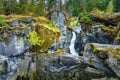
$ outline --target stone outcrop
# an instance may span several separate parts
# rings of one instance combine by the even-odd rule
[[[92,20],[95,21],[101,22],[106,24],[107,25],[112,25],[117,26],[118,22],[119,24],[120,18],[120,13],[118,12],[119,13],[114,13],[110,14],[97,12],[98,11],[94,11],[89,14]]]
[[[83,28],[79,29],[81,27],[76,27],[75,26],[76,30],[80,30],[82,32],[77,33],[76,31],[76,34],[77,38],[75,42],[75,47],[77,51],[80,55],[83,54],[84,48],[84,46],[88,43],[93,43],[108,44],[114,44],[114,43],[118,44],[119,43],[118,30],[119,30],[118,27],[114,26],[108,26],[100,25],[96,25],[94,26],[88,31],[84,31]],[[74,28],[73,31],[75,31]],[[115,36],[118,35],[117,37]]]
[[[35,80],[33,78],[33,74],[36,70],[36,62],[35,64],[36,60],[36,57],[32,55],[29,53],[25,53],[25,55],[21,55],[14,57],[8,57],[0,55],[1,56],[0,61],[0,73],[1,77],[0,75],[0,80],[22,80],[20,79],[25,80]]]
[[[99,80],[101,79],[106,80],[106,77],[118,77],[118,80],[119,80],[120,76],[120,67],[119,63],[120,59],[120,47],[119,43],[120,43],[119,39],[120,35],[119,27],[114,26],[110,26],[110,25],[118,24],[119,19],[115,19],[114,15],[113,14],[112,18],[106,19],[108,22],[103,22],[101,23],[109,24],[109,26],[102,25],[98,25],[92,26],[91,24],[88,30],[83,30],[88,28],[87,27],[87,26],[84,28],[84,25],[74,27],[68,30],[67,24],[66,21],[67,19],[65,14],[59,11],[53,11],[48,14],[48,17],[51,21],[50,21],[44,17],[40,17],[22,16],[17,16],[5,17],[5,22],[9,25],[0,27],[0,80],[71,80],[69,79],[76,80]],[[38,36],[43,42],[43,44],[39,46],[31,46],[27,41],[29,32],[35,30]],[[74,42],[74,46],[73,46],[77,52],[80,56],[73,55],[66,52],[69,52],[69,47],[72,36],[72,32],[74,32],[76,36],[76,40]],[[51,50],[56,51],[52,54],[48,54],[43,52],[49,52],[49,50]],[[27,51],[31,51],[31,53],[24,53]],[[106,18],[111,17],[111,16],[105,15],[108,17]],[[112,21],[112,24],[110,23],[108,21]],[[50,22],[52,21],[56,24]],[[97,21],[99,21],[98,18]]]
[[[19,26],[12,27],[8,26],[9,27],[0,27],[1,28],[0,31],[0,54],[2,54],[6,56],[13,56],[18,55],[24,53],[24,52],[27,47],[27,45],[24,45],[27,43],[26,39],[27,39],[26,35],[29,33],[30,29],[29,27],[21,26],[17,27]]]
[[[23,53],[28,49],[30,48],[30,44],[29,46],[27,41],[28,37],[27,35],[30,34],[28,33],[34,30],[36,31],[40,38],[40,39],[44,41],[43,46],[37,46],[33,47],[34,49],[34,51],[38,51],[39,52],[40,50],[45,51],[49,50],[48,49],[54,42],[55,40],[57,43],[60,33],[60,31],[52,25],[54,27],[50,27],[49,25],[50,21],[43,17],[33,18],[35,17],[25,16],[18,16],[14,15],[16,16],[4,16],[4,20],[7,25],[8,26],[4,26],[0,27],[0,54],[7,56],[14,56],[19,55]]]
[[[14,80],[27,80],[25,79],[30,80],[57,80],[55,79],[60,80],[67,80],[69,79],[80,80],[78,79],[82,80],[86,80],[97,79],[104,78],[105,76],[105,74],[103,72],[90,67],[86,68],[86,66],[84,64],[83,58],[78,56],[73,55],[66,53],[56,53],[52,54],[42,54],[38,56],[33,55],[35,56],[32,59],[32,56],[28,55],[25,56],[23,60],[22,58],[21,64],[18,68],[16,72],[15,72],[13,76],[10,76],[6,78],[10,80],[16,79]]]
[[[96,68],[105,72],[106,74],[111,75],[117,75],[120,79],[120,66],[119,68],[120,64],[119,66],[120,52],[120,45],[113,45],[101,44],[93,43],[89,43],[85,46],[84,50],[84,54],[83,54],[85,62],[90,65]]]
[[[49,50],[49,52],[53,52],[57,49],[59,48],[63,49],[63,50],[68,52],[68,48],[70,41],[71,36],[71,32],[72,31],[68,30],[68,25],[67,21],[68,23],[68,18],[66,14],[65,13],[60,11],[61,10],[52,10],[54,11],[50,11],[47,15],[47,18],[57,25],[56,27],[61,31],[59,39],[59,42],[58,43],[54,42],[54,43]]]
[[[49,20],[44,17],[38,17],[40,18],[36,19],[36,23],[33,24],[34,27],[35,25],[35,31],[37,32],[38,36],[39,38],[40,36],[40,39],[44,41],[42,45],[43,46],[34,46],[33,49],[34,50],[40,51],[38,50],[46,51],[50,48],[53,43],[56,42],[56,44],[59,40],[60,34],[60,30],[58,28],[57,29],[55,25],[49,25],[52,24]]]

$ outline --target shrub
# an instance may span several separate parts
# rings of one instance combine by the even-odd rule
[[[48,26],[51,28],[53,28],[57,26],[58,25],[53,22],[49,22]]]
[[[81,16],[80,21],[84,22],[88,24],[91,24],[92,22],[92,21],[89,16],[87,12],[85,11],[84,10],[81,14]]]
[[[28,43],[29,43],[34,46],[41,46],[42,45],[44,41],[43,40],[39,40],[41,39],[39,38],[37,33],[34,31],[31,32],[27,35],[28,39]]]
[[[3,8],[4,7],[0,6],[0,14],[2,12]]]
[[[70,19],[70,25],[73,27],[80,25],[80,24],[77,18],[74,17]]]
[[[6,26],[7,24],[5,22],[3,17],[1,15],[0,18],[0,26]]]

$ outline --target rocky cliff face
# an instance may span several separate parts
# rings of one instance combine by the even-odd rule
[[[48,13],[47,17],[56,24],[58,29],[59,29],[61,33],[60,32],[59,42],[57,43],[55,41],[54,45],[51,47],[50,51],[49,49],[50,53],[52,50],[54,53],[55,50],[59,48],[60,48],[65,51],[68,52],[69,52],[69,48],[68,48],[70,44],[70,40],[72,33],[69,29],[68,31],[68,26],[67,25],[68,19],[66,14],[58,10],[54,10],[56,11],[52,11]],[[57,46],[56,47],[56,49],[54,48],[54,49],[52,48],[53,47]],[[57,44],[55,46],[55,43]]]
[[[93,66],[98,69],[104,71],[105,73],[111,75],[109,74],[114,75],[116,75],[120,77],[120,73],[118,72],[120,72],[119,67],[119,60],[120,54],[119,56],[120,50],[120,46],[118,45],[108,45],[102,44],[92,43],[88,43],[85,47],[84,53],[83,55],[85,60],[89,65]]]
[[[27,79],[29,69],[31,69],[32,73],[34,71],[36,67],[34,67],[35,65],[35,61],[33,55],[30,54],[37,54],[34,52],[41,52],[47,51],[50,46],[54,43],[54,41],[58,42],[59,34],[60,36],[60,31],[56,28],[52,28],[47,25],[51,22],[50,21],[43,17],[36,18],[32,17],[20,16],[15,17],[17,16],[6,17],[5,15],[5,21],[7,25],[8,26],[1,26],[0,29],[0,61],[1,59],[0,66],[0,76],[1,74],[0,80],[14,80],[18,77],[16,76],[20,77],[22,76],[19,76],[19,73],[23,75],[25,74],[26,75],[25,79]],[[39,46],[35,46],[30,45],[30,43],[28,43],[28,36],[29,32],[33,31],[34,30],[35,30],[37,34],[40,38],[40,40],[43,40],[44,42],[43,44]],[[28,54],[24,52],[29,52],[31,51],[36,51],[29,54]],[[32,46],[32,50],[31,47],[31,46]],[[41,22],[42,20],[42,24]]]
[[[50,21],[43,17],[25,17],[21,16],[17,17],[16,16],[12,17],[5,17],[5,20],[8,25],[7,27],[0,27],[0,75],[0,80],[94,80],[92,79],[99,80],[107,80],[105,79],[111,80],[115,77],[115,80],[119,80],[120,76],[120,67],[119,63],[120,55],[120,44],[119,46],[120,40],[120,28],[117,20],[111,21],[117,21],[114,26],[108,23],[110,25],[108,26],[104,25],[103,22],[100,21],[100,25],[96,24],[92,25],[83,25],[75,26],[70,29],[68,29],[67,22],[66,24],[67,19],[66,15],[63,13],[59,11],[52,11],[51,13],[50,11],[48,18],[53,21],[56,25],[57,28],[53,27],[53,23],[51,28],[51,26]],[[32,46],[27,42],[29,32],[34,31],[32,30],[36,31],[37,34],[43,42],[42,45]],[[74,49],[74,51],[79,55],[72,55],[72,51],[69,49]],[[53,52],[53,54],[47,54],[47,52]],[[95,19],[98,19],[97,16],[94,16]],[[95,20],[95,21],[99,21],[100,20]],[[72,48],[69,47],[72,45]],[[86,28],[89,27],[89,29]]]

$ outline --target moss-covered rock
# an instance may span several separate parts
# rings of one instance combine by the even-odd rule
[[[102,30],[106,35],[108,38],[114,40],[118,32],[118,28],[115,26],[104,26],[103,25]]]
[[[110,14],[102,12],[97,11],[93,11],[89,14],[92,20],[95,21],[101,22],[106,24],[107,25],[116,25],[116,27],[119,22],[120,20],[120,13],[119,12],[117,13],[110,13]]]
[[[113,76],[118,75],[116,76],[120,77],[120,67],[119,69],[120,63],[119,65],[120,59],[120,45],[111,45],[101,44],[93,43],[89,43],[87,44],[86,45],[84,51],[84,58],[86,62],[87,63],[95,67],[96,68],[100,69],[101,70],[110,75],[115,75]]]
[[[40,46],[34,46],[35,51],[36,50],[40,50],[40,49],[44,51],[47,51],[50,46],[55,42],[58,42],[60,34],[60,30],[56,28],[57,27],[53,25],[53,27],[51,27],[50,28],[49,23],[51,23],[49,20],[44,17],[38,17],[40,18],[36,19],[37,20],[36,23],[33,24],[34,28],[35,26],[35,31],[37,32],[38,36],[40,39],[40,40],[44,41],[42,45]]]
[[[110,51],[113,54],[115,58],[119,58],[120,54],[119,53],[120,53],[120,46],[119,45],[105,45],[105,44],[90,43],[90,44],[87,44],[87,46],[90,46],[91,45],[93,49],[93,53],[98,55],[98,57],[103,58],[103,59],[107,59],[108,58],[108,54]],[[102,56],[103,54],[104,56]],[[99,54],[99,53],[101,53]],[[105,56],[106,56],[106,57]]]
[[[68,79],[78,80],[78,79],[82,80],[83,79],[80,79],[84,77],[80,77],[83,72],[82,71],[82,67],[81,63],[82,64],[80,59],[79,56],[75,56],[68,54],[60,54],[54,53],[56,54],[45,54],[41,55],[38,57],[37,70],[38,70],[37,72],[37,76],[36,80],[70,80]]]
[[[50,21],[52,18],[52,16],[54,12],[57,12],[58,14],[61,13],[64,15],[65,19],[64,20],[64,24],[68,27],[66,28],[71,29],[70,23],[69,22],[68,15],[64,12],[59,9],[54,9],[50,11],[49,11],[46,16]],[[61,17],[62,17],[62,16],[61,15]]]
[[[116,37],[114,41],[114,44],[120,45],[120,30]]]
[[[38,36],[40,41],[43,41],[43,44],[38,46],[37,44],[37,46],[33,45],[33,47],[32,51],[37,51],[37,52],[41,50],[43,51],[47,51],[50,46],[55,42],[58,42],[58,39],[60,35],[60,33],[59,29],[57,29],[55,25],[50,21],[46,18],[44,17],[40,17],[24,16],[18,15],[4,16],[3,14],[3,17],[5,21],[8,25],[9,26],[4,26],[0,27],[0,39],[7,42],[7,40],[8,40],[13,36],[17,36],[15,35],[25,38],[25,42],[27,43],[28,35],[31,31],[35,30],[35,32],[36,32]],[[51,24],[53,25],[48,25]],[[27,46],[26,44],[25,46]]]

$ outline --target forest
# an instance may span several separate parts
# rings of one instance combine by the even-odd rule
[[[88,12],[90,12],[97,9],[101,11],[107,12],[110,10],[107,8],[111,8],[113,12],[119,12],[120,10],[120,1],[118,0],[0,0],[0,14],[4,14],[6,15],[13,14],[17,14],[32,15],[38,16],[42,15],[46,15],[43,13],[45,13],[51,10],[51,9],[58,8],[61,10],[66,11],[64,12],[69,13],[70,16],[79,16],[80,14],[81,13],[85,11]],[[114,8],[111,7],[115,6],[114,7]]]

